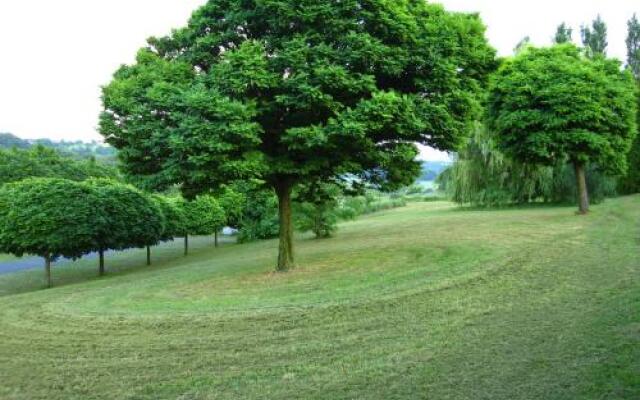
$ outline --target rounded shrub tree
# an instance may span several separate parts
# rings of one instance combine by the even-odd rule
[[[636,113],[635,86],[631,73],[622,69],[619,61],[600,57],[590,58],[574,45],[564,44],[546,48],[527,48],[511,59],[507,60],[495,75],[491,83],[488,119],[490,129],[497,134],[499,145],[507,154],[524,163],[554,165],[563,162],[571,163],[574,168],[579,197],[579,213],[588,213],[589,204],[585,173],[588,164],[592,164],[612,174],[622,174],[627,167],[627,155],[636,133]]]
[[[96,245],[95,238],[96,221],[95,198],[91,187],[85,184],[68,180],[49,178],[29,178],[19,182],[6,184],[0,187],[0,251],[18,256],[26,254],[38,255],[45,259],[45,266],[47,285],[51,287],[51,262],[60,257],[78,258],[94,250]]]
[[[156,244],[162,239],[164,228],[164,220],[162,212],[158,206],[151,198],[132,186],[104,179],[87,180],[87,185],[92,188],[93,194],[96,198],[96,209],[94,233],[96,246],[99,256],[99,274],[104,275],[104,251],[109,250],[122,250],[130,248],[142,248]]]
[[[186,236],[186,229],[187,231],[185,212],[182,198],[172,198],[157,194],[152,196],[163,216],[164,220],[164,225],[160,241],[171,241],[178,237]],[[151,265],[150,246],[147,246],[147,264]]]
[[[187,233],[191,235],[216,235],[224,226],[226,219],[225,213],[217,200],[213,196],[207,195],[200,195],[191,201],[185,202],[184,206],[185,218],[187,229]],[[185,254],[188,253],[188,240],[185,236]]]

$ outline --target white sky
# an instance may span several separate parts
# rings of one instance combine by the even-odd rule
[[[120,64],[132,62],[137,49],[145,45],[146,37],[168,33],[171,28],[183,26],[193,10],[207,0],[0,0],[0,132],[11,132],[23,138],[49,137],[53,139],[90,140],[102,138],[96,131],[97,119],[100,109],[100,86],[109,82],[112,74]],[[589,23],[599,12],[607,23],[609,31],[609,55],[624,59],[625,55],[626,22],[634,12],[640,13],[640,0],[440,0],[449,10],[478,11],[487,25],[489,41],[503,55],[509,55],[523,36],[530,36],[534,44],[544,45],[549,43],[557,25],[564,21],[574,27],[574,39],[578,41],[580,24]],[[430,159],[446,159],[446,156],[426,149],[423,156]]]

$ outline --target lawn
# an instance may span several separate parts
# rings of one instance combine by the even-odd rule
[[[155,266],[146,267],[140,250],[108,259],[109,276],[96,279],[94,260],[83,261],[71,268],[54,269],[55,289],[42,290],[42,270],[0,276],[0,399],[524,399],[640,399],[640,196],[611,200],[597,207],[586,217],[575,216],[572,207],[539,207],[486,211],[462,210],[444,202],[412,203],[407,207],[375,214],[341,225],[337,237],[320,241],[301,236],[297,242],[298,270],[285,274],[272,273],[278,243],[267,241],[244,245],[198,246],[188,258],[181,257],[179,243],[157,250]]]

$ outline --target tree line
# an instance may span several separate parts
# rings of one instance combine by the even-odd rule
[[[27,254],[40,256],[44,259],[47,285],[51,285],[51,265],[60,258],[76,259],[91,253],[97,255],[99,276],[105,274],[105,253],[110,250],[123,250],[131,248],[147,248],[147,264],[151,265],[151,246],[180,237],[184,239],[184,256],[189,253],[189,236],[214,235],[214,246],[218,247],[218,235],[223,227],[228,226],[239,229],[238,242],[278,237],[278,209],[276,196],[254,184],[246,182],[227,187],[215,196],[208,194],[185,200],[179,193],[170,191],[164,194],[147,192],[123,182],[123,178],[114,168],[94,160],[80,160],[61,154],[55,150],[40,146],[30,149],[0,150],[0,253],[10,253],[20,257]],[[359,215],[406,204],[402,198],[392,199],[370,190],[363,196],[345,196],[340,186],[327,184],[320,187],[299,188],[294,194],[295,228],[303,232],[312,231],[318,239],[328,237],[335,232],[338,220],[352,219]]]
[[[188,254],[188,235],[213,235],[220,231],[227,221],[227,217],[218,200],[211,196],[199,196],[191,201],[186,201],[181,198],[146,194],[132,186],[108,179],[93,178],[83,181],[75,181],[58,178],[29,178],[0,186],[0,251],[20,256],[29,254],[41,256],[45,261],[47,285],[51,286],[51,263],[62,257],[76,259],[91,253],[97,253],[99,275],[105,274],[105,252],[109,250],[123,250],[131,248],[147,248],[147,264],[151,264],[151,246],[180,237],[185,237],[185,255]]]

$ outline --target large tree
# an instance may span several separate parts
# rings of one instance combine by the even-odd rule
[[[579,211],[587,214],[589,205],[585,174],[585,168],[588,163],[593,163],[613,173],[623,173],[627,166],[627,153],[636,134],[636,104],[634,80],[628,71],[622,71],[620,62],[599,57],[592,59],[586,58],[581,50],[572,45],[566,44],[547,48],[529,48],[503,64],[493,79],[490,91],[489,126],[498,136],[499,143],[504,150],[518,160],[529,163],[553,165],[563,161],[569,162],[574,165],[579,196]]]
[[[478,95],[494,65],[495,54],[484,37],[485,28],[477,15],[446,12],[441,6],[428,4],[423,0],[351,0],[319,2],[314,0],[211,0],[193,14],[187,26],[167,37],[150,39],[147,47],[138,52],[136,64],[121,67],[103,93],[104,109],[99,127],[108,142],[121,150],[119,154],[128,174],[143,177],[151,187],[179,184],[187,197],[216,190],[221,184],[256,177],[275,190],[279,201],[280,227],[279,271],[294,267],[291,212],[291,190],[301,182],[330,181],[347,177],[389,188],[410,183],[420,171],[415,142],[446,150],[454,150],[461,142],[480,108]]]

